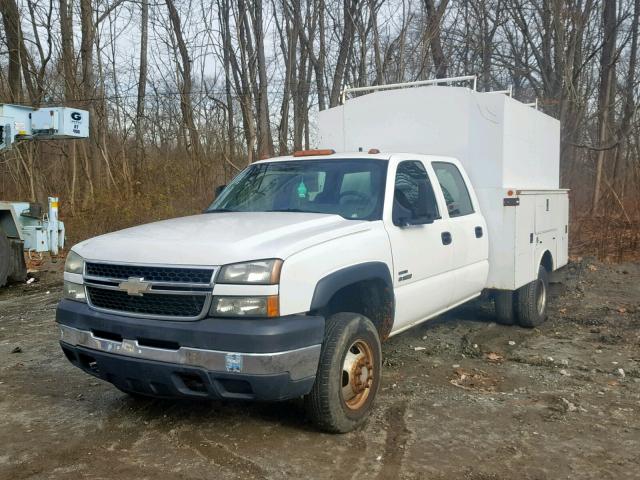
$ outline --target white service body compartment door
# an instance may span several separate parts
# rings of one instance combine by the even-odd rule
[[[516,209],[516,254],[515,263],[516,269],[515,286],[519,287],[534,280],[537,276],[538,268],[546,250],[551,254],[554,270],[566,264],[568,259],[568,192],[565,190],[533,191],[519,191],[520,204]]]
[[[569,204],[568,193],[565,192],[559,196],[558,200],[559,206],[559,210],[558,214],[560,222],[560,226],[559,239],[557,245],[557,254],[556,261],[554,265],[555,268],[560,268],[568,263],[568,255],[569,235],[568,231],[569,215]]]
[[[532,281],[537,275],[537,267],[535,257],[537,238],[535,231],[536,207],[536,197],[532,195],[524,195],[519,198],[519,206],[503,207],[506,209],[511,209],[515,214],[515,235],[514,282],[513,289],[518,288]]]

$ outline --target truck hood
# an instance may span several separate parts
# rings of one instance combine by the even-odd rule
[[[337,215],[290,212],[223,212],[197,215],[161,221],[126,229],[89,239],[74,246],[73,250],[87,260],[147,264],[198,265],[219,265],[266,258],[286,258],[295,253],[315,245],[340,237],[366,231],[371,228],[371,222],[345,219]]]

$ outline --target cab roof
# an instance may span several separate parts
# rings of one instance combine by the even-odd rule
[[[313,155],[303,156],[296,156],[290,155],[274,157],[258,161],[253,163],[279,162],[283,161],[304,160],[333,159],[339,160],[344,159],[369,159],[390,160],[393,154],[389,153],[384,153],[370,154],[366,152],[337,152],[332,154]]]
[[[290,155],[274,157],[257,161],[253,164],[276,162],[280,162],[306,160],[329,160],[333,159],[337,161],[348,159],[372,159],[390,161],[394,159],[398,160],[421,159],[429,159],[432,161],[448,161],[459,165],[458,159],[452,157],[443,155],[427,154],[420,154],[405,152],[391,152],[371,153],[364,152],[338,152],[331,154],[314,155],[304,156],[296,156]]]

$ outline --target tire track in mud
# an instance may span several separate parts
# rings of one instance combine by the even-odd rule
[[[382,467],[376,478],[382,480],[399,478],[407,444],[411,435],[411,431],[407,427],[405,416],[408,408],[408,403],[406,400],[395,403],[388,408],[386,418],[388,426],[385,442],[384,452],[382,456]]]
[[[266,480],[270,478],[269,473],[256,463],[241,455],[237,454],[221,443],[216,441],[211,441],[201,433],[188,437],[183,432],[180,436],[180,440],[183,445],[191,449],[217,466],[226,468],[236,476],[240,475],[245,478]]]
[[[366,454],[367,448],[366,433],[358,430],[350,441],[346,452],[342,455],[342,459],[336,467],[334,477],[335,480],[351,480],[357,477],[362,462],[366,462]],[[352,454],[357,451],[357,455]]]

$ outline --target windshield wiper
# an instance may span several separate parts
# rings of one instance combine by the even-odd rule
[[[224,209],[217,209],[207,210],[203,213],[218,213],[233,212],[237,212],[237,210],[228,209]]]
[[[267,212],[291,212],[310,213],[317,213],[304,210],[293,208],[283,208],[281,209],[275,209],[265,211]]]

